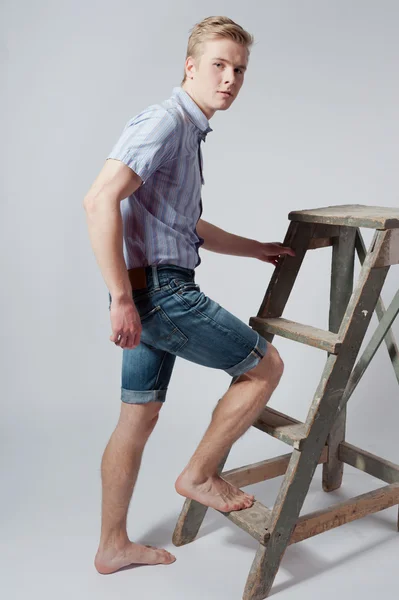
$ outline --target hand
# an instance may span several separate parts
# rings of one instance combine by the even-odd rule
[[[140,317],[132,298],[118,299],[113,298],[111,304],[110,313],[112,333],[109,340],[122,348],[132,349],[139,346],[142,329]]]
[[[285,246],[281,243],[277,242],[271,243],[264,243],[260,242],[257,247],[255,257],[262,261],[270,263],[277,266],[280,258],[285,255],[295,256],[295,251],[291,248]]]

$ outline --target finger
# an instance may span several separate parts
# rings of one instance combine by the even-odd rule
[[[295,252],[290,248],[284,247],[279,250],[279,256],[287,255],[294,256],[295,256]]]
[[[125,348],[129,349],[133,349],[135,346],[135,332],[132,332],[126,335]]]
[[[128,349],[134,349],[135,347],[135,342],[134,344],[135,337],[134,333],[133,335],[129,335],[126,340],[126,346],[124,346]]]
[[[126,334],[122,334],[120,337],[120,339],[118,341],[118,346],[122,348],[126,347],[125,346],[126,340]]]
[[[122,346],[120,346],[124,348],[125,349],[130,349],[131,347],[131,337],[129,336],[127,336],[124,338],[124,342]]]
[[[119,333],[115,341],[115,345],[120,346],[122,344],[124,337],[123,332]]]

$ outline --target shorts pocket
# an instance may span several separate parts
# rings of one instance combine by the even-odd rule
[[[182,279],[176,278],[174,278],[170,280],[169,284],[172,289],[177,292],[182,293],[186,291],[200,291],[200,286],[193,281]]]
[[[172,289],[173,297],[187,308],[197,308],[200,304],[205,298],[204,293],[200,291],[200,286],[194,282],[176,278],[170,281],[170,288]]]
[[[181,349],[188,341],[188,337],[179,329],[162,308],[161,306],[157,305],[141,315],[139,310],[142,327],[141,339],[144,343],[169,352],[174,354]]]

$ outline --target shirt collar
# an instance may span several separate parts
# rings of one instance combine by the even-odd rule
[[[192,122],[200,131],[199,136],[204,141],[208,133],[213,131],[206,116],[186,91],[181,86],[173,88],[172,95],[182,107]]]

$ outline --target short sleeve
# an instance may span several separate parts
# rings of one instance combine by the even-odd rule
[[[176,152],[177,143],[176,124],[168,112],[148,113],[144,112],[131,119],[126,125],[119,139],[107,157],[120,160],[138,174],[144,182],[165,163],[173,158]]]

